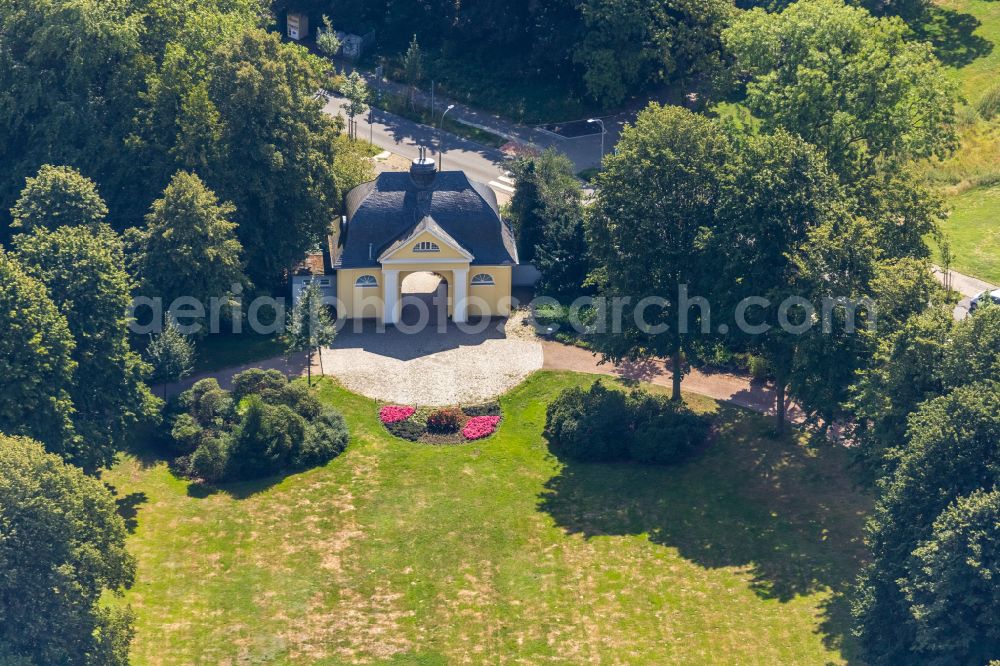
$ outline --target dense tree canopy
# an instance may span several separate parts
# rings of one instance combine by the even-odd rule
[[[721,258],[706,251],[706,237],[716,225],[725,167],[731,153],[729,141],[718,125],[704,117],[677,107],[662,107],[654,103],[641,112],[634,125],[625,128],[616,153],[606,158],[592,215],[588,216],[587,231],[601,297],[632,299],[622,304],[621,333],[611,324],[597,338],[598,348],[605,357],[614,360],[651,356],[673,357],[674,399],[680,399],[681,353],[700,329],[699,308],[691,308],[687,331],[680,330],[681,316],[688,316],[688,308],[679,302],[680,289],[686,289],[690,297],[707,295]],[[646,297],[666,299],[659,304],[652,302],[640,313],[648,326],[637,325],[636,308]],[[618,317],[609,309],[605,316]]]
[[[803,0],[774,15],[758,9],[742,14],[723,34],[723,40],[736,61],[737,69],[748,76],[746,103],[767,128],[783,127],[822,148],[838,173],[860,168],[877,157],[899,156],[914,158],[945,154],[955,143],[954,110],[955,84],[950,80],[926,43],[907,41],[907,28],[901,20],[873,18],[863,9],[846,5],[840,0]]]
[[[986,663],[1000,654],[1000,626],[996,621],[996,613],[1000,605],[1000,585],[996,584],[1000,576],[1000,491],[985,492],[981,490],[955,501],[934,522],[932,537],[915,550],[909,577],[903,585],[916,626],[916,643],[922,651],[944,660],[965,661],[969,663]]]
[[[95,183],[74,168],[43,165],[36,176],[27,178],[25,187],[11,212],[13,228],[29,231],[35,228],[54,229],[62,225],[96,227],[106,220],[108,208],[99,194]]]
[[[72,357],[78,366],[69,392],[75,409],[74,424],[80,445],[72,460],[89,472],[112,462],[115,453],[122,444],[129,426],[154,412],[152,397],[143,381],[148,369],[129,345],[128,315],[131,298],[131,280],[124,269],[124,250],[120,238],[108,227],[97,229],[64,226],[52,231],[37,227],[34,233],[15,237],[16,250],[25,270],[46,286],[55,305],[65,317],[75,342]]]
[[[579,4],[585,36],[575,51],[573,58],[584,66],[584,82],[591,97],[614,105],[652,84],[668,81],[676,75],[689,76],[697,72],[708,72],[721,65],[721,48],[720,34],[732,11],[732,4],[721,0],[585,0]]]
[[[37,0],[29,3],[3,0],[0,8],[0,96],[0,162],[6,166],[0,173],[0,211],[5,219],[26,179],[44,164],[72,164],[99,181],[103,190],[117,193],[128,188],[128,159],[124,159],[122,140],[126,134],[137,99],[140,72],[139,53],[140,18],[129,11],[131,4],[126,0]]]
[[[741,302],[748,298],[764,298],[769,303],[745,310],[744,320],[752,329],[736,321],[728,321],[728,340],[738,348],[752,351],[765,358],[776,382],[776,410],[778,429],[784,428],[785,388],[791,375],[801,336],[780,326],[778,312],[788,297],[810,297],[814,289],[797,260],[813,238],[813,232],[833,217],[845,215],[844,197],[819,150],[780,129],[774,134],[735,134],[733,155],[729,163],[732,176],[725,186],[719,227],[710,250],[725,258],[717,275],[715,306],[721,316],[723,308],[728,317],[735,317]],[[757,325],[769,326],[766,332],[758,332]]]
[[[77,364],[72,356],[75,344],[65,318],[50,299],[48,290],[42,282],[31,277],[16,258],[0,249],[0,334],[0,433],[31,436],[44,443],[49,450],[71,459],[77,454],[72,425],[73,408],[70,396]]]
[[[133,271],[140,284],[139,293],[150,298],[161,298],[166,309],[179,297],[193,297],[208,309],[211,297],[226,300],[235,286],[242,286],[246,283],[241,256],[242,248],[236,237],[236,225],[231,219],[235,210],[231,204],[219,202],[215,194],[207,188],[198,176],[187,172],[178,172],[164,191],[162,198],[153,202],[145,227],[130,234]]]
[[[572,162],[566,156],[548,149],[538,157],[521,158],[512,165],[511,170],[517,182],[517,188],[510,204],[510,219],[517,235],[519,258],[523,263],[533,263],[543,275],[538,287],[546,295],[568,297],[579,294],[588,270],[588,253],[584,230],[584,209],[580,184],[574,174]]]
[[[906,581],[914,572],[913,553],[927,541],[935,538],[934,522],[951,503],[980,489],[994,489],[1000,482],[1000,391],[995,383],[979,383],[959,388],[946,395],[926,402],[910,418],[907,447],[901,449],[895,471],[885,481],[868,532],[874,557],[863,578],[855,614],[859,622],[858,628],[866,658],[872,664],[887,664],[923,661],[943,652],[955,663],[971,663],[981,644],[964,641],[962,634],[952,636],[956,641],[940,643],[925,640],[927,630],[919,622],[926,600],[918,601],[923,609],[912,607],[906,593]],[[940,589],[942,602],[946,604],[949,592]],[[966,638],[973,627],[964,627]],[[949,653],[949,647],[964,651]],[[961,616],[953,619],[961,624]]]
[[[129,611],[110,608],[100,601],[105,592],[119,593],[133,582],[135,562],[125,549],[126,525],[118,514],[113,496],[101,482],[87,476],[30,440],[0,435],[0,572],[0,655],[24,659],[21,663],[108,666],[127,666],[132,631]]]

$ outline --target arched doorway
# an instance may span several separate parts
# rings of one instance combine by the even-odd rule
[[[446,324],[448,318],[448,305],[449,287],[447,279],[443,274],[427,271],[407,273],[403,278],[400,285],[401,307],[401,322],[410,326],[417,325],[423,316],[428,326]]]

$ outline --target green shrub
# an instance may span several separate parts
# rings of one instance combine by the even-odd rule
[[[302,444],[305,438],[306,420],[284,405],[269,405],[257,396],[250,396],[247,400],[247,408],[239,425],[235,430],[229,449],[229,461],[226,477],[230,479],[253,479],[272,475],[293,466],[294,461],[298,460]]]
[[[552,453],[559,457],[585,462],[604,462],[624,460],[655,464],[675,464],[684,461],[703,444],[708,434],[708,422],[681,403],[675,403],[662,396],[655,396],[643,391],[634,391],[627,395],[620,391],[609,389],[598,380],[587,391],[575,386],[564,391],[548,406],[544,433]]]
[[[277,399],[280,393],[289,383],[285,375],[275,369],[263,370],[256,367],[237,374],[232,378],[232,398],[237,404],[250,395],[259,395],[265,402],[272,403],[281,402]]]
[[[303,384],[291,382],[278,370],[251,369],[233,376],[233,392],[222,390],[215,379],[202,380],[181,395],[172,407],[170,435],[180,456],[173,461],[174,468],[208,481],[244,480],[273,475],[287,470],[323,464],[340,454],[346,446],[349,438],[348,429],[342,416],[334,410],[324,408],[316,393]]]
[[[263,399],[271,404],[282,404],[290,408],[297,413],[307,419],[314,419],[320,416],[323,410],[322,405],[317,395],[306,385],[299,383],[289,383],[274,392],[271,400]]]
[[[427,431],[426,425],[419,420],[413,418],[384,425],[391,434],[397,437],[411,441],[418,441]]]
[[[706,441],[709,430],[707,419],[693,412],[682,403],[671,401],[662,396],[654,396],[636,391],[631,394],[628,401],[635,425],[628,442],[628,454],[632,461],[649,464],[678,464],[690,458]]]
[[[220,388],[217,379],[209,378],[197,382],[181,396],[181,402],[191,416],[203,427],[209,427],[219,424],[232,416],[233,402],[229,393]]]
[[[228,448],[225,441],[219,438],[208,438],[201,443],[190,457],[189,466],[190,473],[194,476],[210,482],[222,480],[226,475],[229,461]]]
[[[749,372],[754,379],[762,380],[767,378],[770,373],[770,366],[766,358],[756,355],[750,355],[748,359]]]
[[[431,413],[427,418],[427,431],[434,434],[451,434],[458,431],[464,419],[461,411],[454,408],[444,408]]]
[[[991,119],[1000,112],[1000,82],[989,88],[980,98],[977,102],[975,107],[981,117],[987,120]]]
[[[618,391],[610,390],[598,380],[586,391],[578,387],[573,387],[562,392],[547,408],[544,435],[549,443],[550,449],[555,455],[580,461],[603,462],[624,459],[627,455],[627,445],[625,432],[628,427],[629,415],[625,395]]]
[[[199,446],[202,441],[205,431],[192,415],[188,413],[182,413],[175,418],[171,430],[171,436],[177,450],[184,454],[190,454]]]
[[[349,431],[346,423],[342,415],[332,410],[328,410],[318,415],[307,427],[304,440],[298,458],[295,462],[296,467],[310,467],[325,464],[339,455],[345,450],[349,439]]]

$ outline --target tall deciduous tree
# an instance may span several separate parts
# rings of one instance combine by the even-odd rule
[[[368,86],[364,78],[356,70],[351,72],[348,76],[341,89],[342,94],[347,98],[348,102],[346,109],[349,119],[349,133],[356,141],[357,137],[357,131],[355,118],[368,110],[370,94]]]
[[[45,285],[55,305],[65,317],[75,342],[72,357],[78,366],[69,392],[75,409],[74,425],[81,444],[72,461],[90,472],[111,464],[129,429],[134,423],[155,413],[155,401],[143,381],[149,369],[129,346],[128,314],[131,297],[131,281],[124,269],[124,249],[120,238],[107,226],[98,229],[65,226],[52,231],[39,227],[31,234],[15,236],[18,255],[26,271]]]
[[[301,291],[289,315],[283,339],[287,353],[307,351],[307,366],[308,382],[311,386],[311,370],[314,351],[322,352],[322,347],[331,345],[334,341],[337,333],[336,325],[327,305],[323,303],[322,293],[317,281],[310,281]]]
[[[96,227],[104,221],[108,214],[108,209],[97,190],[96,184],[72,167],[43,165],[36,176],[28,178],[17,202],[11,211],[12,225],[15,229],[29,231],[35,228],[54,229],[62,225]]]
[[[520,261],[533,263],[543,275],[539,286],[542,292],[554,296],[572,296],[578,294],[588,272],[588,254],[584,230],[584,212],[580,183],[574,175],[572,162],[566,156],[548,149],[541,156],[518,159],[511,168],[517,182],[517,188],[511,202],[510,215],[518,241]]]
[[[723,33],[723,41],[736,60],[736,68],[750,77],[747,86],[747,103],[768,129],[782,127],[823,149],[838,174],[866,170],[875,158],[895,156],[914,158],[944,155],[955,144],[954,105],[956,87],[935,58],[929,44],[907,40],[907,27],[900,19],[875,19],[866,10],[844,4],[841,0],[801,0],[775,15],[758,8],[742,14]]]
[[[872,240],[885,259],[930,254],[923,240],[932,230],[943,209],[940,200],[921,183],[908,164],[915,159],[946,155],[957,145],[954,112],[957,89],[926,43],[909,39],[908,27],[898,18],[874,18],[864,9],[844,4],[843,0],[802,0],[775,14],[758,8],[740,15],[723,33],[723,41],[734,58],[737,74],[748,79],[745,102],[767,131],[781,127],[821,148],[854,202],[854,214],[872,221],[876,232]]]
[[[996,621],[997,610],[1000,606],[1000,508],[1000,490],[981,490],[955,501],[934,522],[932,537],[915,550],[909,576],[903,586],[916,624],[916,642],[922,652],[942,660],[987,663],[1000,653],[1000,626]]]
[[[223,159],[201,174],[221,198],[235,203],[239,238],[246,253],[246,262],[252,282],[261,287],[276,284],[287,268],[299,260],[305,250],[324,236],[340,210],[341,200],[333,165],[340,126],[323,112],[313,93],[320,87],[323,64],[297,45],[283,44],[277,35],[251,29],[230,41],[215,55],[210,71],[209,94],[225,123],[222,131]]]
[[[801,335],[780,324],[778,312],[788,298],[810,298],[813,290],[796,260],[811,239],[811,233],[831,218],[845,213],[842,193],[820,152],[799,138],[780,130],[773,134],[735,135],[733,157],[728,165],[734,176],[727,183],[720,212],[722,219],[711,250],[726,258],[718,275],[719,303],[729,315],[737,313],[746,299],[766,299],[743,308],[742,322],[728,321],[728,340],[739,348],[752,351],[765,358],[775,380],[777,430],[781,432],[785,425],[786,391]]]
[[[153,203],[144,229],[134,231],[131,236],[133,270],[140,282],[140,291],[144,296],[161,298],[167,308],[178,297],[194,297],[208,309],[211,298],[228,299],[235,285],[241,286],[246,282],[241,256],[242,248],[236,237],[237,224],[231,221],[236,209],[230,203],[220,203],[214,192],[207,188],[197,174],[178,172],[164,191],[163,197]]]
[[[573,54],[574,61],[583,66],[585,85],[590,96],[607,105],[619,104],[629,96],[651,84],[661,83],[676,77],[709,72],[721,63],[721,30],[734,10],[730,3],[713,0],[585,0],[578,5],[584,26],[583,35]]]
[[[686,289],[690,298],[707,295],[708,278],[718,271],[717,256],[704,251],[713,230],[724,176],[724,166],[730,155],[729,140],[713,121],[680,108],[651,105],[624,131],[616,154],[608,157],[598,181],[599,188],[592,215],[588,216],[588,240],[595,264],[595,277],[603,297],[631,299],[621,303],[621,318],[610,307],[605,314],[605,332],[594,336],[599,350],[606,359],[615,360],[670,356],[673,374],[673,398],[680,400],[683,351],[698,334],[703,308],[683,303],[681,291]],[[638,325],[636,314],[641,315],[646,325]],[[620,334],[613,329],[620,320],[622,328]],[[642,302],[648,298],[665,300]]]
[[[0,338],[0,432],[30,436],[44,443],[48,449],[72,461],[78,453],[72,425],[73,408],[70,396],[77,364],[73,359],[74,342],[65,318],[52,301],[44,284],[27,273],[17,259],[0,249],[0,331],[4,331]]]
[[[129,178],[132,165],[125,159],[123,141],[128,132],[138,94],[140,16],[130,13],[131,3],[126,0],[34,0],[28,4],[8,1],[0,4],[0,62],[0,85],[5,101],[0,107],[0,178],[0,226],[5,226],[7,215],[24,184],[24,178],[48,163],[77,165],[109,191],[131,193]]]
[[[871,521],[868,538],[872,549],[872,561],[863,574],[855,610],[863,656],[871,664],[926,663],[940,656],[957,663],[978,663],[975,657],[982,642],[951,644],[956,650],[924,640],[921,625],[907,596],[907,579],[919,564],[912,559],[923,544],[934,538],[934,521],[955,501],[981,489],[992,490],[1000,483],[1000,391],[996,383],[988,382],[962,387],[924,404],[910,419],[907,446],[901,450],[895,471],[885,481]],[[970,627],[963,627],[966,637]]]
[[[79,469],[46,452],[40,444],[28,440],[0,435],[0,568],[4,573],[0,582],[0,654],[35,664],[46,664],[126,666],[132,633],[130,612],[100,603],[105,593],[119,594],[134,581],[135,559],[126,551],[126,524],[118,514],[113,496],[99,480],[85,476]]]

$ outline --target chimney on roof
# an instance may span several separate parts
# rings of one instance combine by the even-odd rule
[[[410,176],[412,181],[417,188],[423,190],[428,190],[432,187],[437,174],[437,168],[434,160],[427,157],[425,148],[420,148],[418,158],[414,159],[410,168]]]

